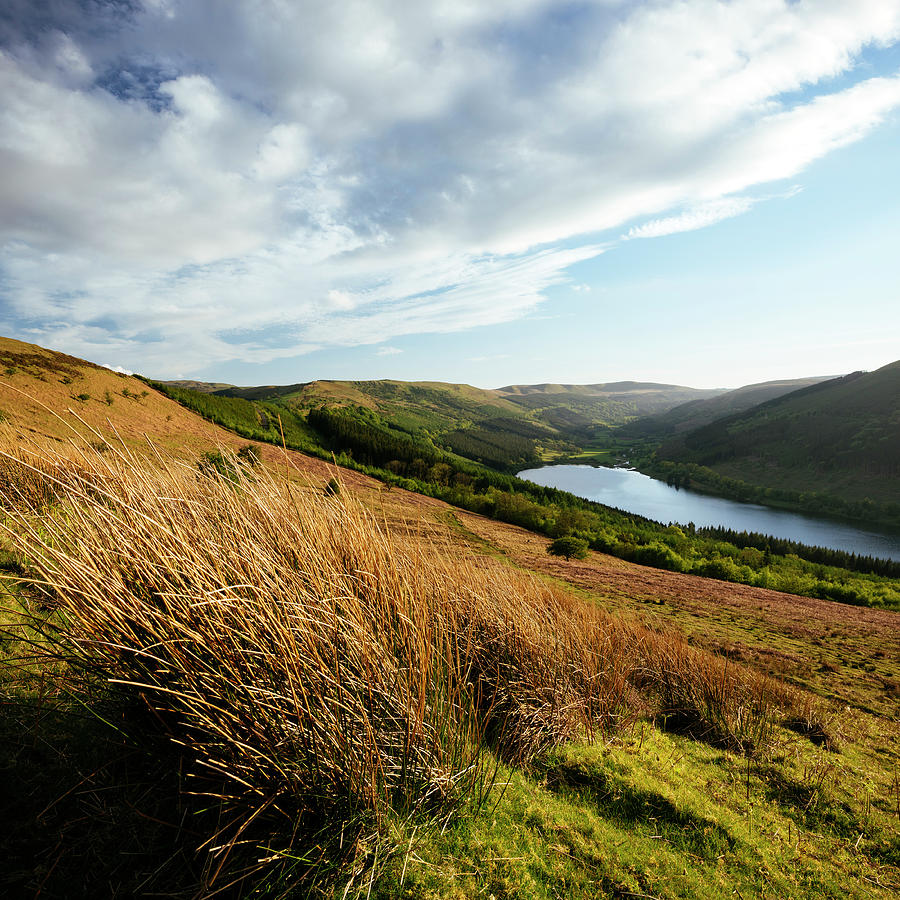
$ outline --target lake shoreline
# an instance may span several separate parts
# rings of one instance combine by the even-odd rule
[[[620,466],[596,466],[585,463],[562,463],[521,470],[516,476],[539,485],[558,488],[580,497],[612,507],[630,515],[637,515],[663,524],[730,529],[735,531],[762,534],[812,547],[818,547],[900,562],[900,532],[879,526],[871,527],[854,520],[810,513],[802,510],[754,502],[745,502],[690,488],[676,487],[637,468]]]
[[[686,491],[703,496],[722,499],[737,503],[796,514],[814,519],[852,526],[864,530],[871,530],[900,538],[900,524],[894,519],[888,519],[878,516],[868,518],[813,509],[806,505],[788,500],[768,499],[743,500],[733,492],[718,491],[702,482],[693,481],[689,487],[672,484],[660,470],[652,466],[587,461],[576,456],[556,458],[552,461],[523,471],[528,471],[562,465],[581,466],[597,469],[621,469],[637,472],[676,490]],[[756,489],[754,485],[749,486]]]

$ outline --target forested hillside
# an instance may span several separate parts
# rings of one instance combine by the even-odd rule
[[[675,435],[696,429],[719,419],[746,411],[758,405],[829,379],[824,376],[790,380],[779,380],[744,386],[712,397],[692,400],[661,413],[645,416],[623,427],[619,433],[619,437],[665,440]]]
[[[677,386],[631,382],[588,385],[515,385],[493,390],[436,382],[381,381],[320,381],[282,386],[233,387],[192,382],[169,382],[164,385],[171,395],[221,424],[229,424],[221,418],[224,408],[187,395],[184,390],[231,399],[235,402],[227,416],[249,436],[272,439],[262,420],[280,409],[291,429],[313,409],[341,410],[366,424],[355,426],[407,435],[419,442],[508,472],[541,462],[576,454],[601,435],[608,438],[609,430],[641,417],[666,410],[689,399],[701,398],[720,393]]]
[[[656,464],[675,483],[705,485],[721,491],[728,486],[727,479],[747,485],[747,498],[798,502],[806,508],[884,520],[900,518],[900,361],[867,374],[861,372],[819,383],[673,437],[657,449]]]

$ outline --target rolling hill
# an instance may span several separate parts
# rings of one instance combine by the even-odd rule
[[[498,393],[511,399],[537,419],[546,423],[573,437],[577,442],[586,443],[611,428],[620,427],[635,420],[661,413],[689,401],[700,402],[723,393],[717,390],[703,390],[672,385],[626,381],[613,383],[585,385],[559,385],[555,384],[515,385],[498,389]]]
[[[395,897],[653,898],[893,897],[900,870],[896,820],[898,614],[643,566],[595,551],[577,563],[550,557],[545,536],[298,453],[258,444],[258,463],[243,476],[219,478],[196,461],[208,448],[238,448],[245,442],[134,379],[25,343],[0,340],[4,462],[50,453],[51,475],[76,428],[86,439],[73,448],[72,494],[57,480],[49,507],[20,508],[16,480],[40,476],[41,468],[1,470],[4,532],[0,542],[0,831],[0,894],[49,898],[167,896]],[[52,616],[58,602],[72,620],[119,632],[65,632]],[[536,507],[522,485],[508,500],[515,515]],[[576,524],[590,511],[573,500],[555,513]],[[252,415],[267,409],[240,397],[219,397]],[[653,538],[690,541],[686,534],[658,527]],[[642,523],[628,519],[620,527],[634,540]],[[332,474],[341,481],[339,494],[322,491]]]
[[[366,411],[371,422],[443,450],[507,471],[577,452],[600,433],[646,415],[666,410],[689,399],[705,398],[720,393],[670,385],[629,382],[587,385],[513,385],[494,390],[479,389],[462,383],[379,381],[320,381],[282,386],[239,387],[177,382],[165,383],[184,402],[190,402],[183,389],[234,400],[233,411],[237,416],[240,403],[253,403],[266,419],[286,410],[291,429],[313,408],[343,409],[349,413]],[[194,399],[195,409],[211,410],[213,402]],[[251,429],[253,415],[248,407],[243,407],[243,422]]]
[[[828,380],[834,376],[824,376],[790,380],[778,380],[745,386],[706,398],[693,399],[660,413],[643,416],[619,429],[619,436],[629,438],[644,438],[662,441],[674,435],[697,429],[716,420],[744,412],[758,405],[792,392]]]
[[[885,506],[900,504],[900,361],[868,373],[860,372],[815,384],[674,436],[657,449],[657,460],[699,466],[727,478],[735,479],[764,490],[790,491],[836,498],[847,503],[867,503]]]

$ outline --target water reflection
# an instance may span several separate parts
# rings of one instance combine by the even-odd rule
[[[694,524],[698,526],[719,526],[741,531],[752,531],[813,545],[900,561],[900,535],[878,532],[839,522],[705,495],[673,487],[633,470],[574,465],[556,465],[522,471],[518,476],[541,485],[555,487],[582,497],[665,523]]]

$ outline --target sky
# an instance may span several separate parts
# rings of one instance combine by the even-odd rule
[[[900,358],[900,0],[555,0],[4,0],[0,13],[0,333],[153,378],[283,385],[322,378],[439,380],[495,387],[516,383],[642,380],[712,388],[876,368]]]

